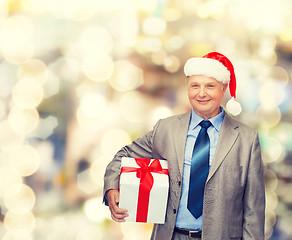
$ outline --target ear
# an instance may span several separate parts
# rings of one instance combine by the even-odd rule
[[[223,92],[225,93],[226,90],[228,86],[228,83],[224,84],[223,85]]]

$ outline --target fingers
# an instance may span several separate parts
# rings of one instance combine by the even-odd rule
[[[119,211],[117,209],[113,209],[112,211],[111,209],[111,216],[114,221],[119,222],[125,222],[125,219],[124,218],[128,216],[127,212],[124,210],[123,209]]]
[[[108,200],[109,206],[109,208],[111,212],[111,216],[114,221],[119,222],[125,222],[125,220],[124,218],[128,216],[127,210],[125,209],[119,208],[118,204],[119,202],[119,194],[118,190],[109,190],[107,193]]]

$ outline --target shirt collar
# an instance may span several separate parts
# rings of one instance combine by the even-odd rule
[[[220,132],[222,125],[225,113],[224,109],[220,106],[220,113],[213,117],[214,118],[208,119],[212,124],[216,131]],[[194,110],[192,109],[191,119],[190,124],[190,129],[194,129],[202,120],[205,120],[197,114],[196,114]]]

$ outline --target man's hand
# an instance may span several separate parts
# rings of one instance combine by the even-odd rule
[[[111,210],[111,216],[114,221],[119,222],[125,222],[125,220],[124,218],[128,216],[127,211],[128,210],[119,208],[118,204],[119,202],[119,194],[118,190],[112,189],[107,191],[107,196],[110,212]]]

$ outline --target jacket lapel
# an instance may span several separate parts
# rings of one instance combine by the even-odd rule
[[[235,129],[239,127],[238,126],[234,120],[226,113],[224,118],[220,135],[217,147],[215,153],[207,180],[207,183],[217,170],[235,142],[238,136],[238,131]]]
[[[178,116],[178,124],[173,129],[173,138],[176,152],[179,169],[179,170],[182,175],[183,169],[184,158],[185,150],[185,146],[187,135],[189,124],[190,119],[191,115],[191,111],[184,114]]]

